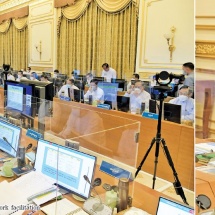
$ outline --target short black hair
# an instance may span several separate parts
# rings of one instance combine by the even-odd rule
[[[54,72],[55,73],[59,73],[59,70],[55,69]]]
[[[73,85],[75,83],[74,79],[66,79],[69,80]]]
[[[40,79],[41,78],[44,78],[48,80],[48,79],[47,75],[41,75]]]
[[[19,72],[23,75],[23,71],[20,70]]]
[[[139,74],[134,73],[133,76],[135,76],[135,78],[139,79]]]
[[[92,83],[96,83],[94,84],[98,85],[98,80],[97,79],[93,79],[89,82]]]
[[[186,67],[191,68],[189,69],[194,70],[194,64],[191,62],[186,62],[188,63],[184,63],[183,66]]]
[[[109,68],[109,64],[107,63],[103,63],[102,67],[106,66],[104,67]]]
[[[185,85],[182,85],[179,90],[184,89],[189,89],[189,86]]]
[[[30,69],[28,70],[31,70],[31,67],[26,67]]]
[[[140,80],[136,80],[134,84],[135,84],[140,82],[144,88],[144,82],[143,82]]]
[[[93,74],[89,72],[89,73],[86,74],[86,76],[93,77]]]

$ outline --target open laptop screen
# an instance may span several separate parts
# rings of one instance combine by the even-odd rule
[[[180,214],[181,215],[189,215],[194,214],[194,209],[192,207],[178,203],[168,199],[161,197],[159,199],[156,215],[165,215],[169,214],[174,215]]]
[[[40,139],[38,143],[36,158],[35,165],[34,167],[36,171],[41,173],[48,177],[52,182],[57,184],[69,190],[73,193],[85,199],[89,198],[91,188],[89,184],[85,180],[83,176],[86,175],[88,176],[90,183],[94,175],[94,171],[96,162],[96,157],[67,147],[63,146],[44,140]]]

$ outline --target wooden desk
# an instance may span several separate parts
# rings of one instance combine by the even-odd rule
[[[143,185],[137,182],[134,181],[130,183],[129,188],[129,195],[133,197],[132,202],[132,206],[139,208],[146,211],[151,214],[154,215],[156,214],[156,209],[160,195],[161,196],[171,199],[171,198],[154,190]],[[99,170],[99,166],[97,166],[95,171],[95,175],[94,178],[100,177],[102,180],[102,184],[107,183],[111,185],[118,185],[118,179],[112,177],[100,171]],[[65,197],[77,205],[81,207],[82,207],[83,203],[76,200],[72,197],[72,194],[68,194],[63,197]],[[23,131],[22,141],[22,145],[26,147],[29,142],[29,138],[25,136],[25,131]],[[104,195],[106,191],[101,186],[97,187],[96,188],[97,191],[103,200],[104,196]],[[15,178],[10,178],[10,179],[0,176],[0,183],[4,180],[12,181]],[[31,143],[35,146],[37,144],[34,142]],[[40,212],[40,214],[45,214],[41,212]],[[124,213],[119,213],[122,214]]]
[[[126,125],[127,122],[131,122],[134,120],[140,122],[139,149],[137,155],[137,161],[136,166],[140,166],[139,165],[157,131],[157,120],[148,119],[144,118],[139,115],[135,115],[118,111],[101,109],[85,104],[73,102],[68,102],[57,99],[59,98],[54,98],[53,105],[53,117],[52,117],[46,121],[51,121],[52,127],[56,131],[60,132],[66,124],[68,117],[67,113],[74,107],[78,107],[85,110],[90,111],[97,113],[102,117],[104,129],[115,128],[119,125]],[[193,127],[173,123],[164,121],[162,123],[162,136],[165,140],[168,147],[171,155],[182,186],[194,191],[194,131]],[[174,180],[171,168],[169,166],[167,160],[162,151],[162,149],[160,146],[160,150],[159,161],[157,171],[157,176],[166,180],[173,182]],[[143,166],[142,170],[143,170],[153,175],[154,166],[155,154],[154,156],[155,145],[149,155]],[[110,140],[115,138],[119,138],[116,131],[113,136],[105,138]],[[112,143],[109,147],[110,150],[115,150],[115,149]],[[0,95],[4,94],[3,93],[3,89],[0,89]],[[49,127],[50,125],[46,126]]]
[[[70,108],[78,107],[89,111],[93,111],[101,116],[103,121],[104,129],[112,128],[116,127],[124,122],[125,124],[134,120],[140,122],[139,150],[137,156],[137,166],[139,165],[148,148],[149,147],[153,137],[155,137],[157,129],[157,121],[155,120],[144,118],[139,115],[135,115],[118,111],[100,109],[96,107],[85,104],[73,102],[67,102],[54,98],[53,107],[53,129],[62,130],[62,128],[66,123],[68,119],[68,115],[66,114]],[[164,121],[162,123],[162,136],[165,140],[168,147],[177,171],[181,182],[183,186],[191,190],[195,189],[194,188],[194,131],[193,127],[178,124]],[[158,162],[157,176],[166,180],[170,181],[174,181],[172,171],[168,164],[167,160],[163,153],[160,147],[159,164]],[[154,153],[155,147],[153,149],[145,162],[142,169],[148,173],[153,174],[154,166],[154,161],[155,157]],[[111,136],[113,140],[116,136]],[[110,139],[110,135],[108,138]]]

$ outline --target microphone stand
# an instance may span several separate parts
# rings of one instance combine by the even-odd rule
[[[163,103],[165,96],[164,97],[164,92],[168,90],[170,88],[165,87],[161,88],[162,87],[157,87],[157,89],[161,91],[161,92],[159,95],[160,104],[158,121],[156,137],[153,138],[150,145],[139,166],[136,171],[135,175],[135,179],[141,169],[144,163],[154,144],[156,143],[155,154],[154,168],[153,181],[152,189],[154,189],[155,185],[157,168],[159,153],[159,148],[161,143],[164,151],[164,153],[167,159],[169,165],[172,170],[175,180],[175,181],[173,184],[177,195],[180,195],[182,199],[185,204],[189,205],[186,199],[183,189],[179,180],[178,175],[174,166],[174,164],[164,138],[161,137],[161,123],[162,115]],[[155,88],[156,90],[156,87],[154,87]]]

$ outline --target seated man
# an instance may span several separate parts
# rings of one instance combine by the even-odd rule
[[[60,97],[60,96],[64,91],[64,96],[67,97],[69,97],[68,90],[74,89],[79,90],[79,88],[74,85],[74,80],[73,79],[69,79],[66,81],[66,85],[63,85],[59,91],[58,93],[58,97]]]
[[[151,98],[150,94],[144,90],[144,83],[139,80],[135,82],[135,84],[133,89],[128,90],[125,94],[124,96],[130,97],[130,110],[135,109],[137,110],[138,108],[140,111],[141,107],[141,104],[144,103],[145,103],[145,109],[148,109],[149,107],[149,101]]]
[[[15,81],[15,77],[13,76],[11,72],[8,72],[7,76],[7,80],[10,80]]]
[[[187,85],[183,85],[179,90],[179,96],[169,101],[169,103],[180,105],[181,105],[182,111],[182,120],[189,120],[193,121],[194,119],[194,99],[189,97],[193,94],[192,93]]]
[[[54,70],[54,73],[53,78],[55,78],[56,79],[59,73],[59,70],[55,69],[57,70]]]
[[[116,72],[113,68],[109,67],[110,66],[106,63],[105,62],[102,66],[103,69],[101,77],[105,77],[104,78],[106,82],[111,82],[112,77],[114,79],[116,79]]]
[[[18,73],[18,78],[15,80],[18,82],[20,82],[21,79],[29,80],[27,78],[23,76],[23,71],[20,70]]]
[[[127,88],[128,89],[130,89],[132,87],[132,83],[133,83],[138,80],[139,80],[139,74],[134,73],[130,82],[128,83]]]
[[[49,83],[48,77],[45,75],[41,75],[40,79],[42,82],[46,82]]]
[[[89,96],[91,95],[92,96],[92,100],[93,102],[96,101],[98,105],[98,103],[103,103],[104,101],[104,91],[100,88],[96,85],[98,85],[98,81],[96,79],[92,79],[90,83],[90,87],[86,94],[84,96],[84,100],[89,100]]]
[[[38,81],[37,77],[39,76],[35,73],[37,72],[32,72],[30,76],[30,80],[37,81]]]

